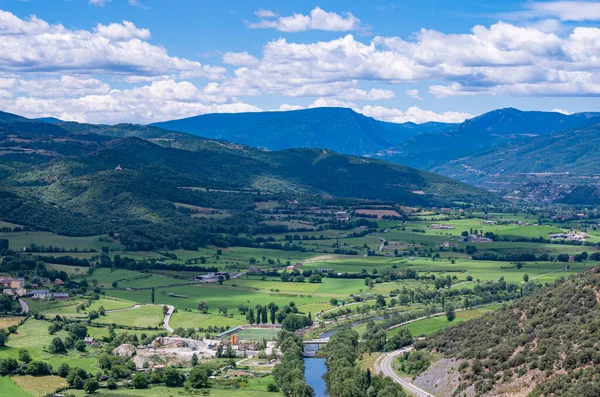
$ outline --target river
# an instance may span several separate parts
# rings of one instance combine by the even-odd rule
[[[322,377],[326,372],[325,358],[304,358],[305,370],[305,376],[307,384],[313,387],[315,393],[315,397],[325,397],[329,395],[326,392],[326,385],[324,380]]]

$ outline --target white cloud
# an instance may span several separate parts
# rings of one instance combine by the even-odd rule
[[[431,121],[451,123],[459,123],[474,116],[470,114],[462,112],[448,112],[438,113],[428,110],[424,110],[414,106],[409,108],[405,111],[393,108],[387,108],[380,106],[366,106],[359,110],[363,114],[380,120],[398,123],[411,122],[418,123],[422,123]]]
[[[30,117],[56,116],[62,119],[96,123],[141,122],[146,123],[208,113],[261,111],[258,107],[234,100],[227,103],[215,103],[219,99],[212,97],[188,82],[178,82],[170,81],[151,82],[150,85],[123,90],[113,89],[104,94],[79,96],[75,98],[63,97],[54,98],[28,97],[20,97],[4,100],[0,99],[0,105],[4,110]]]
[[[525,10],[507,14],[502,15],[509,18],[556,18],[565,21],[596,21],[600,20],[600,3],[596,2],[582,1],[548,1],[546,2],[529,2],[524,4]]]
[[[330,41],[310,43],[291,43],[284,39],[273,40],[264,46],[262,58],[250,65],[237,69],[234,77],[228,84],[254,88],[263,92],[276,92],[291,96],[334,95],[343,99],[348,96],[342,89],[335,93],[324,92],[325,88],[334,85],[352,84],[358,86],[361,81],[373,81],[394,84],[436,80],[441,82],[429,87],[429,92],[439,97],[459,95],[564,96],[600,95],[600,28],[577,27],[566,36],[560,36],[531,27],[520,27],[500,22],[489,27],[475,26],[469,34],[447,34],[432,30],[420,30],[409,41],[398,37],[376,37],[367,44],[357,40],[351,35]],[[316,87],[323,91],[315,92]]]
[[[65,97],[75,97],[89,95],[107,94],[110,90],[109,85],[95,78],[83,78],[63,75],[59,78],[44,78],[38,79],[18,80],[16,85],[13,88],[14,92],[25,93],[32,96],[44,98]]]
[[[350,102],[345,102],[330,98],[319,98],[309,105],[308,108],[327,107],[343,107],[350,108],[359,113],[379,120],[397,123],[403,123],[407,122],[422,123],[431,121],[451,123],[459,123],[465,120],[473,117],[473,115],[463,112],[449,112],[437,113],[432,111],[420,109],[419,107],[411,107],[404,111],[399,109],[368,105],[361,108]]]
[[[95,30],[100,36],[117,41],[127,41],[133,39],[137,39],[146,40],[150,39],[151,35],[149,29],[139,29],[131,22],[124,20],[122,24],[116,23],[112,23],[107,26],[100,24],[98,24]]]
[[[570,115],[574,113],[575,112],[571,112],[560,108],[556,108],[552,109],[552,112],[563,113],[561,114]]]
[[[417,100],[422,100],[422,99],[419,94],[419,91],[416,89],[407,89],[405,92],[407,96]]]
[[[98,25],[94,31],[68,29],[59,24],[53,26],[34,16],[26,20],[17,17],[9,12],[0,10],[0,70],[16,72],[57,72],[71,74],[76,73],[91,74],[102,73],[145,76],[171,74],[206,76],[211,78],[225,72],[224,68],[204,65],[187,59],[169,56],[165,48],[151,44],[146,41],[150,36],[148,29],[138,29],[133,23],[125,21],[121,24]]]
[[[299,110],[304,109],[304,107],[297,105],[283,104],[276,110],[282,111],[286,111]]]
[[[251,55],[246,52],[228,52],[223,55],[223,61],[228,64],[236,66],[253,66],[258,64],[258,59]]]
[[[112,0],[89,0],[89,4],[100,7],[102,7],[107,3],[111,1]]]
[[[260,18],[274,18],[278,16],[278,13],[274,12],[274,11],[262,9],[259,9],[253,13]]]
[[[256,15],[262,18],[270,18],[268,19],[262,19],[258,22],[254,23],[248,23],[248,27],[253,29],[262,28],[273,28],[280,31],[287,32],[298,32],[310,30],[339,31],[337,32],[358,30],[362,27],[360,20],[350,13],[346,13],[342,15],[332,12],[328,12],[317,6],[307,15],[294,13],[292,16],[273,18],[278,16],[270,11],[261,10],[257,11]],[[259,12],[264,15],[258,15]]]

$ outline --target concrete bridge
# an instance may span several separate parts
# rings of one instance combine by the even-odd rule
[[[319,339],[313,339],[305,340],[304,339],[303,344],[314,344],[319,345],[326,344],[329,342],[329,338],[323,338]]]

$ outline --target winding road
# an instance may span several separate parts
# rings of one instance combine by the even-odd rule
[[[29,311],[29,307],[27,303],[23,300],[22,299],[18,299],[18,301],[22,308],[22,313],[28,313]]]
[[[168,312],[165,314],[163,323],[163,327],[168,331],[172,333],[173,332],[174,332],[172,328],[170,327],[169,323],[174,310],[174,306],[170,305],[167,305],[168,309]]]
[[[433,397],[435,396],[423,390],[409,381],[406,380],[397,375],[393,369],[392,364],[399,355],[412,350],[412,345],[398,350],[382,355],[380,361],[376,362],[375,367],[377,373],[381,373],[391,378],[395,382],[401,385],[406,390],[418,397]]]

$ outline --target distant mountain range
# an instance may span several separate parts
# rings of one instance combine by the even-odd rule
[[[355,112],[346,108],[316,108],[311,109],[281,112],[280,111],[256,113],[211,114],[151,124],[153,126],[175,131],[188,133],[209,138],[229,141],[271,150],[278,150],[294,148],[324,148],[346,154],[367,155],[400,144],[416,134],[433,131],[444,131],[452,127],[452,124],[438,123],[428,123],[420,125],[412,123],[401,124],[382,122]]]
[[[11,130],[26,131],[35,122],[35,130],[55,134],[94,135],[106,140],[127,137],[137,137],[164,146],[191,151],[222,150],[233,143],[245,145],[245,150],[264,157],[267,152],[250,148],[265,149],[276,152],[288,149],[287,156],[305,149],[325,149],[331,157],[331,151],[357,155],[380,159],[440,174],[490,190],[508,198],[549,201],[569,200],[570,195],[577,193],[578,201],[583,197],[581,186],[595,185],[594,174],[600,174],[596,152],[600,113],[578,113],[570,115],[554,112],[522,111],[513,108],[499,109],[458,124],[438,123],[392,123],[379,121],[345,108],[317,108],[297,111],[229,114],[211,114],[141,126],[132,124],[100,125],[65,122],[52,118],[31,120],[15,115],[0,112],[0,126],[9,122]],[[336,195],[341,193],[308,186],[303,181],[301,190]],[[399,197],[396,193],[389,195],[381,188],[383,181],[378,181],[376,192],[386,198]],[[367,197],[367,192],[360,192],[358,197]],[[578,174],[577,179],[564,173]],[[344,186],[355,186],[348,180]],[[422,196],[415,202],[426,202]],[[401,199],[410,201],[410,194]],[[421,191],[413,186],[411,191]]]

